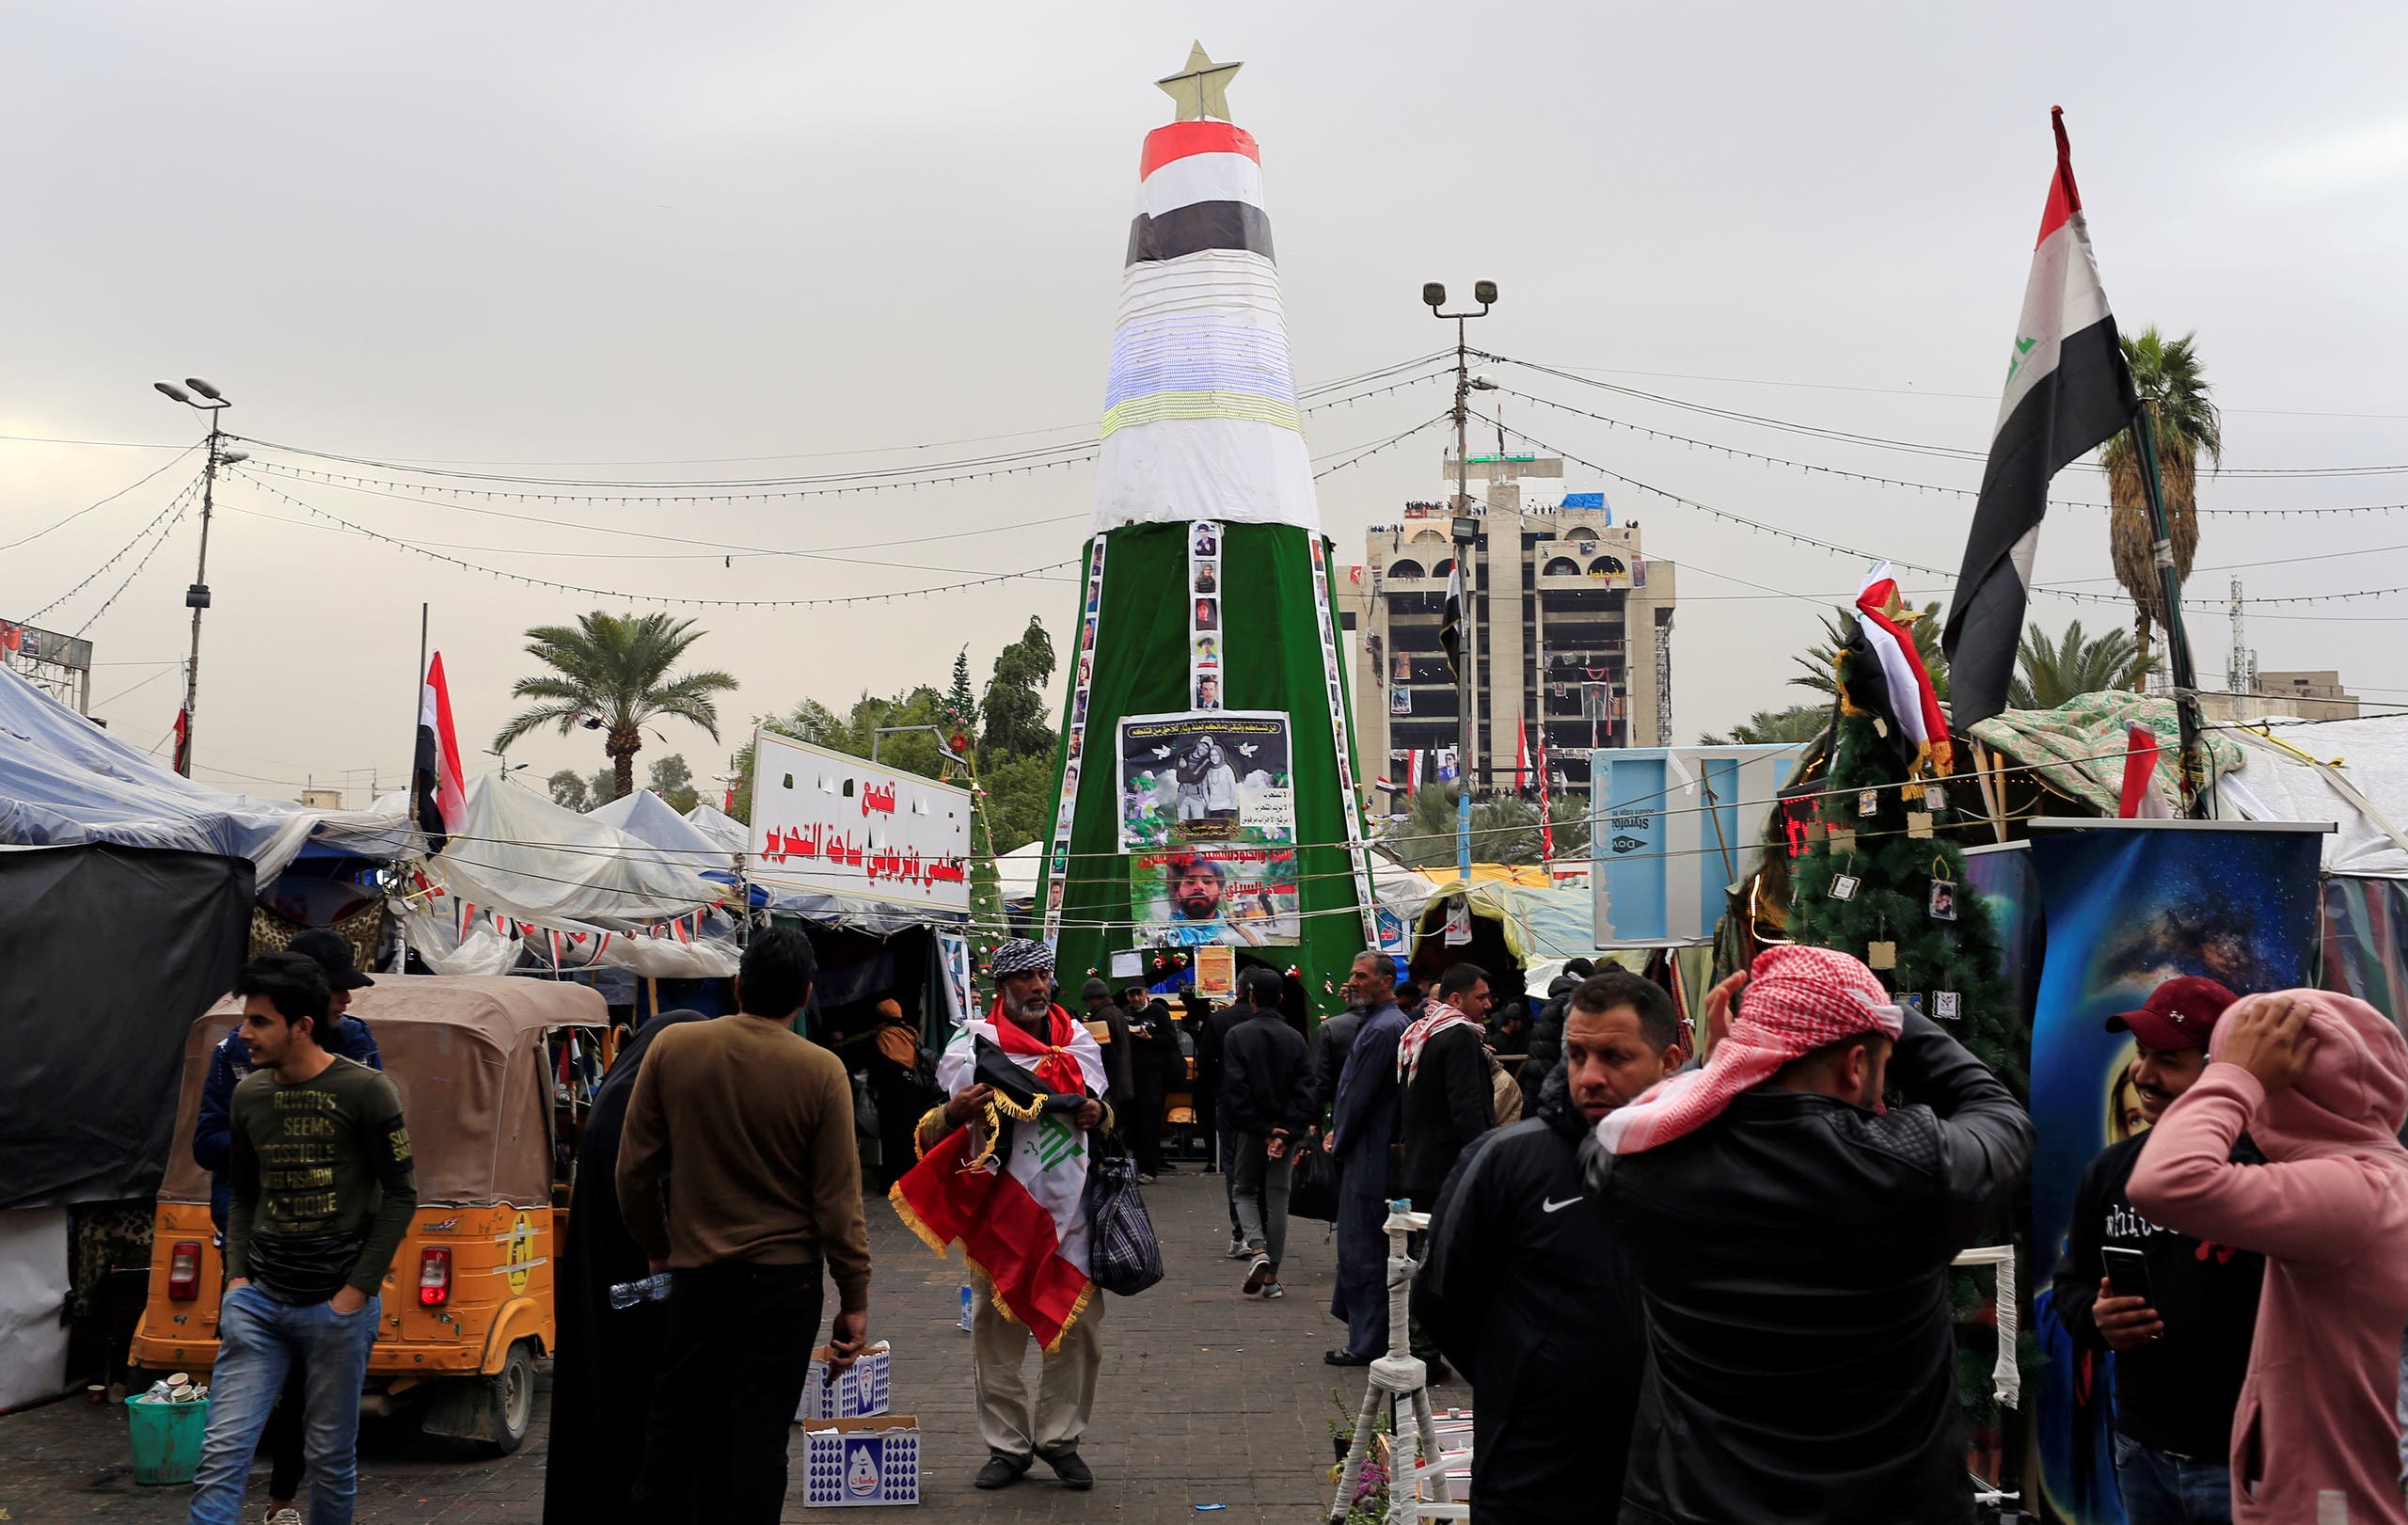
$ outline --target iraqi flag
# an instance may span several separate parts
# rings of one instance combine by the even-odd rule
[[[1890,564],[1883,562],[1868,573],[1856,601],[1861,637],[1881,664],[1893,722],[1917,749],[1917,766],[1927,760],[1941,776],[1951,771],[1953,761],[1948,722],[1907,624],[1916,615],[1904,606]]]
[[[1959,731],[2004,710],[2020,641],[2038,532],[2054,473],[2130,425],[2138,403],[2094,261],[2059,107],[2052,110],[2057,155],[1994,437],[1943,639],[1950,664],[1952,707]]]
[[[1443,607],[1439,637],[1452,675],[1460,681],[1462,652],[1463,583],[1460,555],[1450,571]]]
[[[179,707],[172,728],[173,747],[173,771],[189,778],[191,770],[189,709]]]
[[[413,772],[413,788],[417,820],[435,850],[441,850],[447,834],[462,829],[467,816],[463,772],[440,652],[433,656],[423,683]]]
[[[1055,1350],[1093,1296],[1086,1212],[1087,1142],[1064,1104],[1073,1097],[1103,1097],[1107,1088],[1101,1049],[1085,1025],[1055,1006],[1048,1011],[1048,1041],[1041,1042],[997,1011],[961,1026],[938,1060],[937,1082],[947,1096],[982,1082],[994,1088],[996,1101],[984,1118],[954,1131],[933,1147],[890,1189],[890,1199],[905,1225],[940,1254],[958,1240],[967,1261],[990,1282],[999,1308],[1029,1329],[1048,1352]]]

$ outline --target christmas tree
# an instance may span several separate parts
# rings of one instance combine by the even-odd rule
[[[1926,768],[1944,775],[1952,751],[1908,628],[1919,615],[1899,606],[1885,569],[1877,572],[1859,601],[1860,618],[1834,660],[1840,693],[1825,771],[1814,793],[1795,797],[1805,822],[1805,850],[1791,866],[1787,935],[1796,943],[1839,949],[1863,961],[1903,1004],[1936,1021],[2022,1098],[2028,1091],[2023,1040],[1999,982],[2001,952],[1988,903],[1966,886],[1964,852],[1950,827],[1953,791],[1970,786],[1926,777]],[[1968,1418],[1982,1423],[1995,1415],[1990,1374],[1996,1344],[1962,1332],[1996,1289],[1990,1274],[1958,1271],[1950,1278],[1950,1303],[1959,1326],[1958,1394]],[[2036,1348],[2018,1353],[2027,1371],[2036,1366]],[[2030,1248],[2018,1233],[2019,1263]]]

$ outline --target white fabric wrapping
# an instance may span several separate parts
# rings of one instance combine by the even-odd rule
[[[1100,532],[1133,523],[1162,523],[1211,519],[1232,523],[1289,524],[1318,532],[1320,526],[1308,450],[1301,433],[1241,419],[1164,420],[1117,431],[1105,440],[1098,465],[1092,528]]]
[[[1141,183],[1137,199],[1137,213],[1157,217],[1181,207],[1205,201],[1238,201],[1263,207],[1263,183],[1259,164],[1245,154],[1230,152],[1188,155],[1164,164]]]

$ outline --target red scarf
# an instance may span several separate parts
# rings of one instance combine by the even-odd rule
[[[1048,1042],[1041,1042],[1005,1011],[999,996],[989,1019],[1000,1047],[1008,1055],[1038,1056],[1032,1072],[1054,1094],[1085,1095],[1086,1086],[1084,1072],[1069,1049],[1073,1038],[1072,1018],[1057,1004],[1048,1009]]]

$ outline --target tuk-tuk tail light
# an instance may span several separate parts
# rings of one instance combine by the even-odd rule
[[[198,1241],[176,1242],[171,1247],[168,1281],[168,1298],[177,1301],[192,1301],[198,1298],[200,1276],[201,1246]]]
[[[452,1250],[448,1247],[435,1247],[422,1249],[417,1299],[422,1308],[440,1308],[448,1303],[452,1286]]]

